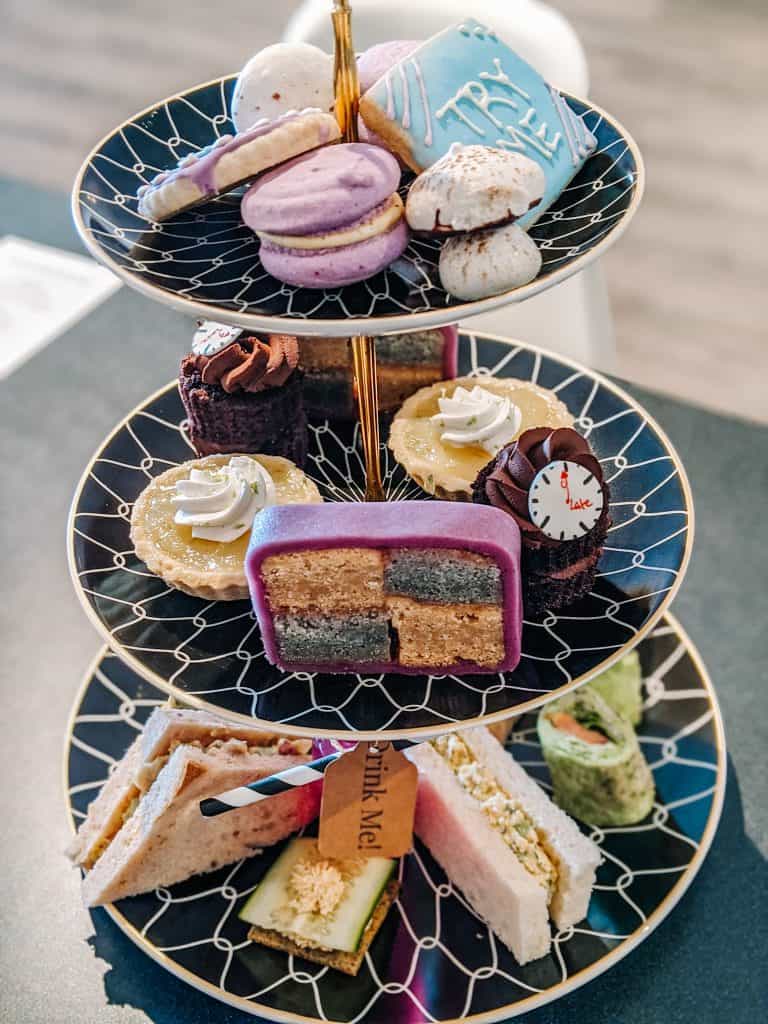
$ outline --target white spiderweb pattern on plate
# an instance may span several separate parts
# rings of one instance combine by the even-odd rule
[[[387,270],[359,284],[331,290],[298,289],[274,280],[261,266],[256,238],[240,221],[240,190],[158,225],[138,215],[135,192],[158,172],[169,169],[190,153],[231,131],[228,97],[235,79],[222,79],[171,98],[120,127],[97,148],[85,166],[75,196],[76,210],[88,243],[99,258],[106,258],[135,283],[153,289],[156,297],[209,304],[236,314],[345,322],[355,318],[377,322],[369,330],[386,329],[388,318],[412,318],[410,329],[418,329],[418,316],[456,306],[467,316],[472,308],[451,298],[442,289],[437,271],[440,244],[432,239],[413,238],[406,252]],[[544,257],[542,269],[531,290],[557,271],[582,260],[626,220],[635,205],[639,171],[629,142],[602,113],[571,99],[571,104],[598,140],[598,148],[563,194],[530,230]],[[516,301],[528,294],[524,288],[508,294],[508,301]]]
[[[600,972],[643,936],[671,909],[679,882],[685,886],[697,869],[718,817],[724,782],[724,750],[719,750],[719,715],[713,695],[674,624],[666,622],[640,644],[645,671],[644,719],[639,731],[644,751],[653,769],[658,792],[653,811],[643,823],[629,828],[586,828],[605,856],[587,920],[554,935],[551,956],[521,968],[474,914],[421,846],[401,867],[403,890],[391,918],[392,957],[381,956],[381,944],[367,955],[359,981],[342,980],[327,969],[279,953],[259,958],[236,915],[241,902],[255,887],[262,872],[259,858],[117,905],[118,923],[135,928],[139,946],[167,957],[213,987],[212,994],[257,1014],[297,1007],[307,1019],[376,1024],[452,1019],[503,1008],[506,1016],[516,1014],[520,1000],[547,1001],[580,971]],[[154,706],[163,702],[111,654],[97,667],[74,720],[69,759],[71,810],[76,825],[105,779],[105,766],[112,767]],[[519,722],[509,744],[517,759],[544,787],[549,787],[532,716]]]
[[[199,601],[172,590],[135,558],[128,533],[132,501],[152,476],[193,455],[186,439],[180,403],[174,389],[144,403],[105,445],[91,468],[74,509],[73,540],[76,580],[107,642],[151,680],[227,711],[302,729],[398,731],[409,728],[441,728],[536,701],[596,669],[637,637],[670,599],[685,566],[690,511],[678,459],[644,414],[588,372],[524,346],[512,347],[479,335],[464,335],[459,349],[463,373],[527,378],[552,388],[574,413],[577,427],[595,446],[611,485],[613,522],[593,594],[572,608],[524,623],[522,664],[511,674],[472,677],[332,676],[303,672],[283,673],[266,663],[255,619],[247,605]],[[330,501],[361,500],[364,487],[364,467],[357,430],[323,422],[312,425],[308,472]],[[390,500],[419,498],[424,495],[382,448],[385,489]]]

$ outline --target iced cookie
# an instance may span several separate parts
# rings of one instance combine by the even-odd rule
[[[155,477],[135,501],[131,521],[131,537],[137,557],[168,584],[188,594],[208,600],[238,600],[248,597],[244,560],[251,528],[256,517],[275,504],[314,504],[323,502],[316,485],[288,460],[279,457],[216,455],[176,466]]]
[[[422,44],[420,40],[392,40],[373,45],[361,54],[357,59],[357,64],[360,93],[364,93],[374,86],[379,79],[395,65],[407,57]]]
[[[341,134],[334,116],[317,109],[308,108],[301,111],[292,110],[273,120],[263,118],[248,129],[235,135],[222,135],[210,145],[181,159],[176,167],[160,173],[137,191],[139,214],[150,220],[161,221],[237,187],[266,170],[298,155],[337,140]]]
[[[485,229],[513,221],[524,215],[540,201],[545,189],[545,176],[539,165],[524,155],[479,145],[463,146],[456,143],[447,154],[420,175],[411,185],[406,202],[406,217],[410,227],[420,233],[447,234]]]
[[[378,134],[417,173],[432,165],[449,151],[454,143],[483,145],[521,153],[535,160],[545,173],[546,187],[540,204],[519,219],[522,227],[530,224],[552,204],[596,147],[596,140],[559,92],[549,86],[538,73],[500,40],[495,32],[471,17],[435,35],[395,65],[361,98],[360,110],[367,127]]]
[[[289,111],[311,107],[330,113],[334,108],[333,57],[317,47],[306,43],[278,43],[265,48],[248,61],[236,81],[231,103],[232,119],[238,132],[245,132],[256,122],[264,118],[274,119]]]
[[[464,377],[423,388],[405,402],[394,418],[390,431],[389,446],[397,460],[411,477],[426,491],[438,497],[464,501],[471,500],[473,482],[478,474],[499,450],[532,426],[566,427],[573,423],[567,408],[554,393],[531,382],[507,378],[470,378]]]
[[[396,159],[385,150],[364,143],[336,145],[302,156],[260,178],[248,191],[242,201],[242,220],[261,237],[260,258],[265,269],[280,281],[307,288],[332,288],[366,279],[380,271],[401,255],[409,240],[403,205],[397,191],[401,173]]]
[[[441,250],[439,260],[439,275],[444,290],[459,300],[471,301],[499,294],[524,285],[535,279],[541,269],[542,257],[534,241],[515,222],[491,230],[453,236],[446,241]]]
[[[403,40],[395,40],[373,45],[358,57],[357,64],[359,83],[361,94],[373,86],[387,71],[421,45],[421,41]],[[369,143],[388,149],[387,141],[368,129],[362,117],[358,117],[358,131],[360,141]]]

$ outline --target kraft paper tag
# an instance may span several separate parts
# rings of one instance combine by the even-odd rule
[[[417,784],[417,768],[389,743],[366,743],[362,742],[330,766],[324,776],[319,832],[319,849],[322,856],[338,858],[377,857],[400,857],[411,848]]]

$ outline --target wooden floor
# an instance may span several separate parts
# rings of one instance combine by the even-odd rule
[[[634,133],[646,158],[648,183],[644,204],[626,237],[603,259],[615,315],[619,373],[653,388],[730,413],[768,423],[768,304],[765,297],[768,284],[768,119],[765,112],[765,61],[768,9],[763,0],[748,0],[722,5],[714,0],[557,0],[582,37],[590,61],[593,99],[610,110]],[[118,121],[181,86],[235,70],[252,52],[278,37],[295,1],[231,0],[219,5],[149,0],[3,0],[3,27],[0,44],[0,172],[66,191],[86,150]]]

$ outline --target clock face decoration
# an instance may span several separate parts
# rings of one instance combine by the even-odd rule
[[[212,356],[236,340],[243,332],[243,328],[233,327],[212,321],[198,321],[192,345],[192,352],[197,355]]]
[[[536,474],[529,491],[528,506],[530,520],[550,539],[566,541],[583,536],[596,524],[602,513],[604,505],[604,497],[601,483],[590,470],[574,462],[559,460],[550,463]]]

